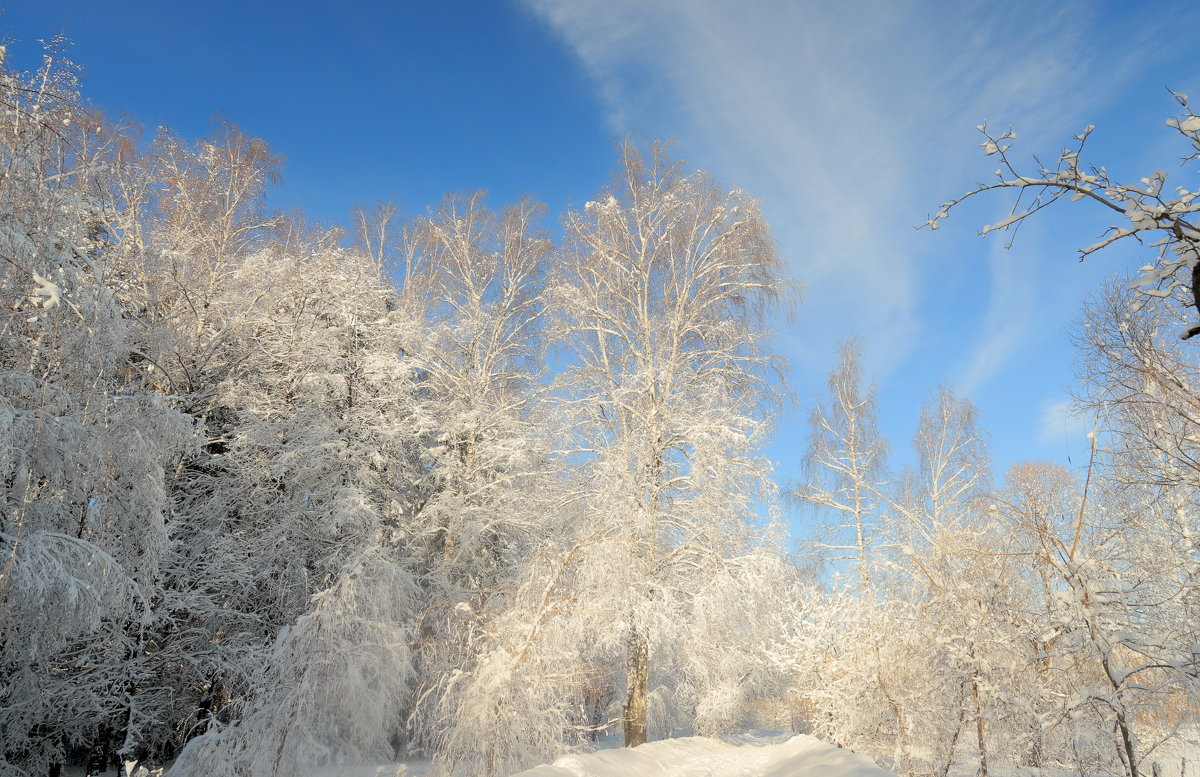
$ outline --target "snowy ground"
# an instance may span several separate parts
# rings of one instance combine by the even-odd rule
[[[655,741],[634,749],[621,748],[616,738],[602,744],[598,752],[565,756],[552,763],[521,772],[511,777],[896,777],[893,773],[881,768],[869,758],[829,745],[811,736],[753,732],[717,738],[692,737]],[[1163,777],[1186,777],[1191,764],[1200,763],[1200,745],[1180,742],[1159,748],[1142,770],[1148,775],[1154,770]],[[428,760],[415,760],[404,763],[346,766],[323,770],[317,777],[426,777],[432,768]],[[1007,777],[1074,777],[1075,771],[1038,770],[1019,767],[997,771]],[[132,761],[119,775],[113,770],[94,777],[159,777],[163,771],[139,769]],[[974,761],[957,764],[952,774],[971,777],[976,773]],[[82,769],[68,768],[64,777],[84,777]]]
[[[633,749],[611,749],[588,754],[563,756],[552,764],[521,772],[513,777],[894,777],[892,773],[877,766],[868,758],[832,746],[808,735],[788,736],[747,734],[722,738],[692,737],[652,742]]]
[[[512,777],[896,777],[892,773],[875,765],[869,758],[827,744],[811,736],[747,733],[722,738],[690,737],[652,742],[633,749],[623,748],[604,749],[591,753],[564,756],[553,763],[522,772]],[[406,764],[366,765],[327,770],[320,777],[425,777],[429,768],[428,762],[411,762]],[[126,773],[146,777],[152,774],[128,764]]]

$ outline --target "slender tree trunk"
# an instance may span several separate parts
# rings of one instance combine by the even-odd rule
[[[1031,744],[1027,758],[1029,765],[1039,769],[1043,767],[1045,759],[1045,735],[1044,730],[1035,713],[1030,729]],[[1051,665],[1048,656],[1053,640],[1045,642],[1034,641],[1033,646],[1034,654],[1041,657],[1034,660],[1038,679],[1043,687],[1050,687],[1052,680]],[[1047,601],[1053,601],[1053,594],[1043,573],[1042,580]]]
[[[635,626],[631,630],[628,638],[626,667],[627,677],[627,694],[623,711],[624,743],[626,747],[634,747],[646,742],[648,678],[648,643],[645,635]]]
[[[1130,777],[1139,777],[1139,771],[1136,759],[1136,751],[1133,741],[1133,737],[1127,723],[1123,709],[1119,709],[1115,711],[1116,713],[1116,719],[1117,727],[1119,731],[1123,748],[1122,758],[1126,763]]]
[[[979,777],[988,777],[986,740],[985,735],[985,725],[982,717],[977,676],[973,675],[971,680],[972,686],[972,697],[974,702],[978,750],[979,754]]]
[[[889,692],[879,668],[883,665],[878,644],[872,644],[876,662],[875,678],[881,692],[888,704],[895,718],[900,745],[907,767],[907,777],[915,777],[911,751],[908,739],[905,720],[898,704]],[[898,767],[899,763],[893,766]]]
[[[965,702],[960,702],[960,714],[948,747],[944,762],[935,773],[936,777],[948,777],[953,764],[957,743],[962,731],[966,716]]]
[[[1123,687],[1123,677],[1111,662],[1111,656],[1103,647],[1097,636],[1097,631],[1091,620],[1087,621],[1090,637],[1097,652],[1101,665],[1104,670],[1112,688],[1115,702],[1112,707],[1121,741],[1121,750],[1122,759],[1125,763],[1130,777],[1139,777],[1139,772],[1133,734],[1130,729],[1121,692]],[[1086,597],[1080,600],[1086,602]]]

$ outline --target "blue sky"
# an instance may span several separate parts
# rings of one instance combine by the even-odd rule
[[[609,177],[614,139],[627,132],[677,139],[679,156],[761,199],[790,270],[806,289],[797,319],[779,323],[779,347],[789,358],[796,397],[770,451],[782,482],[799,476],[805,421],[843,337],[861,337],[880,391],[883,426],[902,460],[921,404],[938,385],[953,385],[977,401],[1000,470],[1016,459],[1079,459],[1087,425],[1063,414],[1073,373],[1066,331],[1102,279],[1143,264],[1135,246],[1076,262],[1076,248],[1092,243],[1108,222],[1087,208],[1055,208],[1028,224],[1007,251],[1001,234],[982,240],[976,231],[1007,213],[1007,199],[983,199],[957,213],[937,232],[913,230],[941,203],[991,174],[995,161],[981,155],[976,124],[1017,130],[1016,159],[1036,151],[1051,158],[1086,124],[1096,125],[1091,154],[1119,178],[1136,179],[1184,153],[1163,121],[1175,108],[1164,87],[1200,95],[1200,63],[1194,44],[1200,9],[1194,2],[775,2],[700,0],[506,0],[494,2],[57,2],[10,3],[0,20],[17,66],[35,63],[37,39],[65,32],[86,72],[85,92],[99,105],[123,110],[149,127],[166,123],[185,135],[202,135],[219,112],[266,139],[289,160],[272,203],[327,222],[344,221],[352,204],[392,198],[410,212],[421,211],[449,190],[489,189],[497,202],[532,193],[557,216],[568,203],[583,204]]]

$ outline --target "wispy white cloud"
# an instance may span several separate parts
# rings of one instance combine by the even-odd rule
[[[880,239],[878,225],[902,186],[904,171],[884,116],[873,116],[875,101],[866,80],[843,72],[863,69],[859,53],[869,49],[875,36],[869,25],[837,29],[840,19],[813,8],[708,2],[571,2],[535,0],[531,3],[571,45],[594,78],[608,107],[613,130],[671,134],[685,140],[687,154],[731,183],[742,186],[764,200],[783,254],[808,289],[803,316],[818,322],[836,314],[847,326],[839,334],[874,332],[881,340],[896,340],[886,352],[901,353],[914,333],[914,281],[911,263]]]
[[[1093,5],[1079,0],[1048,6],[1029,0],[1002,7],[975,1],[952,5],[911,2],[782,3],[711,0],[525,0],[576,53],[598,87],[614,131],[678,136],[688,159],[762,198],[784,256],[808,289],[798,326],[781,344],[803,363],[828,353],[836,337],[864,336],[877,372],[898,367],[943,321],[931,320],[925,306],[931,295],[963,292],[949,281],[984,247],[912,230],[939,201],[963,188],[982,168],[972,127],[981,121],[1001,122],[1039,131],[1030,148],[1078,129],[1085,108],[1101,103],[1136,71],[1135,53],[1118,56],[1096,41]],[[945,358],[962,362],[957,370],[967,390],[977,389],[998,375],[1039,333],[1032,321],[1037,300],[1019,259],[992,251],[988,257],[987,313],[981,317],[973,310],[956,321],[979,320],[973,340]],[[929,305],[946,315],[948,305]]]
[[[1076,412],[1071,401],[1066,399],[1059,401],[1048,400],[1042,404],[1040,416],[1040,443],[1080,443],[1093,429],[1093,420]]]
[[[1032,266],[1037,260],[1028,253],[1008,250],[998,242],[993,242],[987,253],[989,299],[986,312],[982,318],[979,335],[975,340],[963,366],[954,383],[964,394],[971,396],[994,377],[1037,334],[1038,322],[1044,317],[1039,315],[1040,303],[1037,284],[1030,280],[1035,277]],[[1043,337],[1056,333],[1041,332]]]

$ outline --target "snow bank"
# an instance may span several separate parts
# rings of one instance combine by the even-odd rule
[[[788,737],[750,734],[724,738],[692,737],[651,742],[636,748],[607,750],[589,754],[564,756],[553,763],[522,772],[512,777],[895,777],[892,773],[879,767],[869,758],[827,744],[806,734]]]

